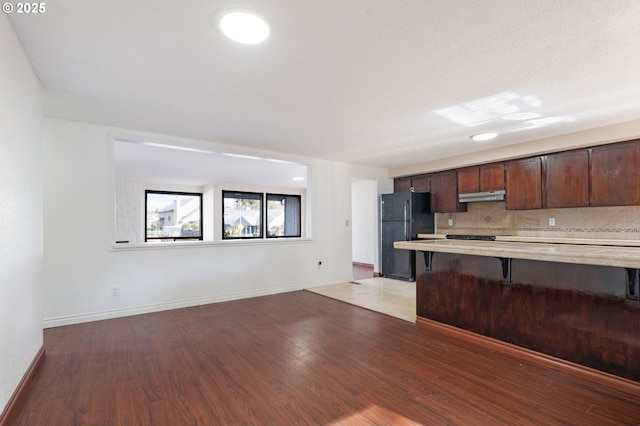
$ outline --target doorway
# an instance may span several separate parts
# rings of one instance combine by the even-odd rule
[[[352,203],[351,214],[352,236],[352,252],[353,280],[372,278],[379,275],[379,218],[377,181],[373,180],[355,179],[352,182]]]

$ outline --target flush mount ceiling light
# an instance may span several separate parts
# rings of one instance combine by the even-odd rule
[[[242,8],[233,8],[223,12],[219,20],[219,28],[225,35],[235,41],[246,44],[255,44],[263,42],[270,34],[269,26],[264,18],[251,10]]]
[[[477,134],[470,136],[471,139],[475,141],[487,141],[493,139],[497,137],[497,133],[480,133],[482,134]]]

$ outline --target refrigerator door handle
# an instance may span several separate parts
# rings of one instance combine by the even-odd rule
[[[407,231],[408,221],[407,219],[408,215],[409,201],[407,200],[405,204],[404,211],[404,233],[405,241],[408,241],[408,233]]]

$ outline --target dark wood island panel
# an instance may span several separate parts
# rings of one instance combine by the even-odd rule
[[[443,323],[632,380],[640,382],[640,302],[626,297],[630,279],[628,269],[617,267],[562,263],[433,252],[418,252],[416,264],[417,296],[417,316]]]

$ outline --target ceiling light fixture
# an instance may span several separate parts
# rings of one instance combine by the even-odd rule
[[[235,41],[246,44],[255,44],[263,42],[269,36],[270,32],[269,26],[264,18],[251,10],[242,8],[235,8],[224,11],[219,21],[220,30],[228,37]]]
[[[304,177],[300,176],[295,176],[297,177],[293,177],[292,180],[297,181],[304,181],[305,179]]]
[[[482,134],[477,134],[470,136],[471,139],[475,141],[487,141],[493,139],[497,137],[497,133],[480,133]]]

